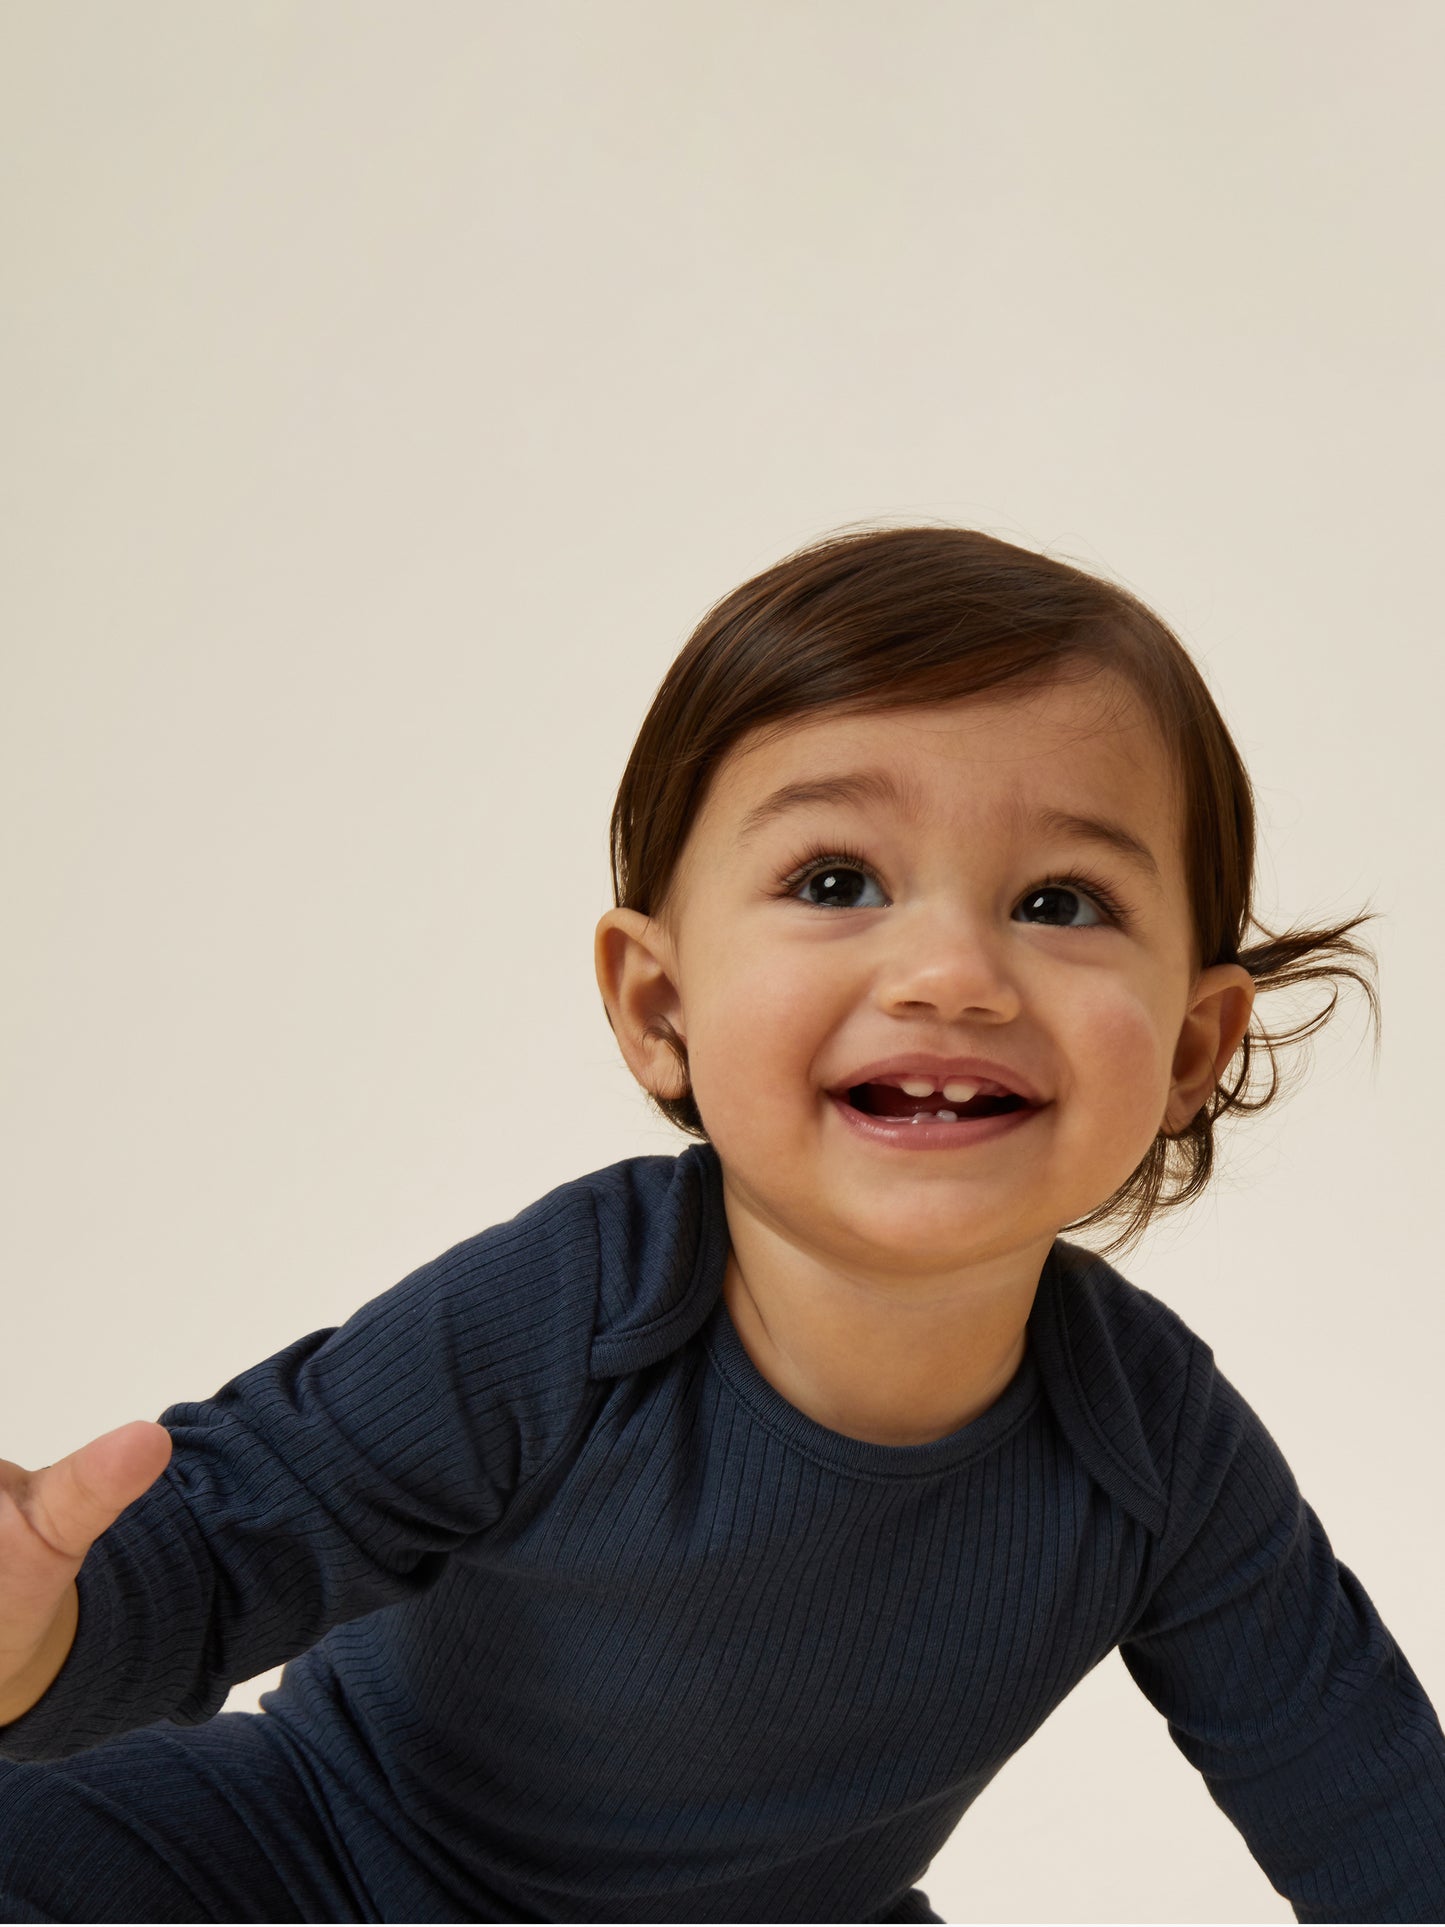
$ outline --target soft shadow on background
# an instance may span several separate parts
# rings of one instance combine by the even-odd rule
[[[1341,1558],[1359,1575],[1438,1707],[1443,1708],[1439,1249],[1440,669],[1442,8],[1216,0],[1207,10],[1132,0],[536,4],[10,0],[0,15],[5,622],[0,687],[2,1455],[31,1466],[220,1383],[305,1332],[334,1324],[436,1253],[592,1168],[687,1142],[647,1112],[607,1028],[592,971],[592,926],[610,902],[606,818],[634,734],[665,668],[708,603],[791,548],[844,522],[940,518],[981,528],[1122,580],[1172,624],[1198,660],[1258,785],[1265,920],[1378,911],[1384,1049],[1372,1071],[1364,1000],[1348,991],[1295,1098],[1229,1130],[1217,1184],[1118,1265],[1195,1327],[1277,1438]],[[922,1884],[952,1921],[1292,1921],[1114,1654],[1088,1678],[979,1800]]]

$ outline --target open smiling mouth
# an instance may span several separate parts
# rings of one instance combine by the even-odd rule
[[[888,1083],[865,1083],[849,1089],[841,1100],[864,1115],[897,1120],[918,1117],[937,1117],[944,1121],[989,1117],[1035,1108],[1019,1095],[991,1096],[979,1094],[966,1102],[951,1102],[939,1091],[928,1097],[914,1097]]]

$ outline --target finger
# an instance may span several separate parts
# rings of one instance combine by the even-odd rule
[[[52,1550],[68,1558],[82,1560],[91,1545],[128,1506],[152,1485],[171,1459],[172,1439],[163,1426],[138,1419],[97,1437],[67,1457],[32,1474],[19,1502],[30,1525]]]

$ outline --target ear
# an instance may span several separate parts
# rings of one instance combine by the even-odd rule
[[[1161,1127],[1170,1136],[1182,1135],[1217,1084],[1248,1028],[1255,995],[1254,981],[1241,964],[1221,964],[1208,967],[1198,977],[1179,1036],[1172,1066],[1170,1091]]]
[[[685,1036],[681,1000],[676,988],[676,965],[671,941],[657,921],[631,909],[612,909],[597,923],[594,942],[594,961],[597,980],[612,1028],[628,1065],[639,1084],[656,1097],[675,1098],[686,1094],[686,1078],[659,1030],[662,1024],[670,1025],[685,1045]]]

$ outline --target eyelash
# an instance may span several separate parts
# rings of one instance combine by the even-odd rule
[[[831,847],[816,844],[811,846],[792,871],[780,879],[777,894],[781,897],[791,896],[816,871],[830,865],[856,869],[882,887],[882,882],[873,866],[858,853],[844,846]],[[1074,871],[1035,885],[1026,895],[1045,889],[1080,889],[1094,901],[1121,930],[1130,928],[1129,914],[1109,887],[1101,880],[1084,871]]]

